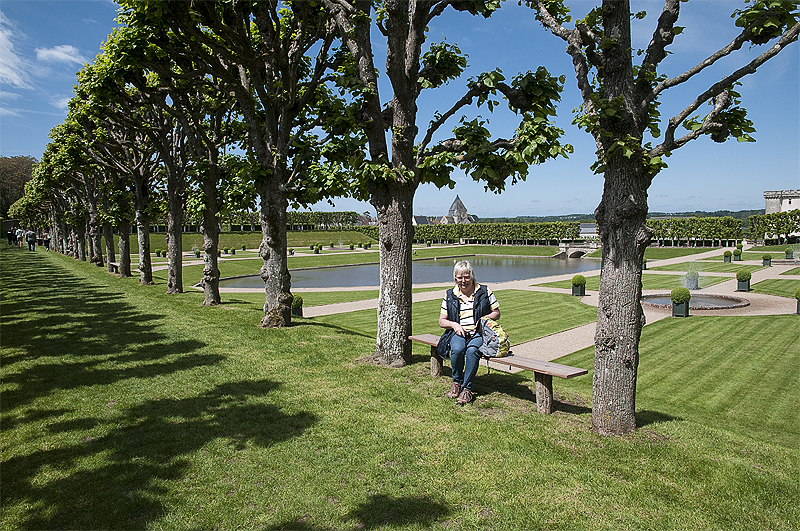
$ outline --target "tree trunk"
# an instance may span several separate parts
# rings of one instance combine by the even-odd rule
[[[135,217],[135,221],[137,229],[137,236],[139,251],[139,264],[138,268],[140,276],[140,285],[153,285],[152,266],[150,252],[150,234],[149,230],[150,216],[143,210],[138,210]]]
[[[88,201],[88,210],[89,214],[88,229],[88,233],[90,241],[90,263],[97,267],[104,267],[102,248],[102,229],[100,223],[97,207],[96,200],[92,201]]]
[[[182,255],[183,193],[181,184],[173,172],[168,172],[168,208],[167,225],[168,241],[167,245],[168,263],[167,294],[183,293],[182,268]]]
[[[291,276],[288,269],[286,223],[288,202],[284,192],[279,188],[277,176],[273,176],[269,182],[261,185],[259,191],[261,202],[260,222],[262,229],[262,240],[259,250],[263,263],[260,274],[265,284],[265,294],[264,315],[260,325],[265,328],[277,328],[291,325]]]
[[[113,227],[111,223],[107,222],[103,224],[103,237],[105,241],[105,246],[107,261],[109,264],[116,261],[114,242],[113,235]],[[110,265],[108,265],[108,272],[113,273],[115,269]]]
[[[638,348],[644,315],[641,304],[641,265],[645,249],[653,233],[645,224],[647,209],[647,190],[650,179],[644,176],[641,162],[617,155],[610,160],[605,175],[605,185],[602,200],[595,213],[602,245],[602,271],[600,280],[594,363],[592,425],[594,430],[603,435],[620,435],[636,430],[635,409],[636,380],[639,357]]]
[[[74,241],[75,254],[75,258],[81,261],[87,261],[86,250],[86,233],[85,224],[78,225],[80,226],[73,227]]]
[[[380,265],[380,291],[378,305],[378,327],[374,357],[383,365],[400,368],[410,362],[411,354],[411,345],[408,338],[411,334],[412,300],[412,245],[413,235],[412,216],[414,189],[411,185],[388,181],[372,190],[370,202],[376,208],[379,225]]]
[[[219,289],[220,272],[218,266],[218,255],[219,225],[217,216],[216,201],[216,197],[207,198],[208,203],[203,215],[203,222],[201,226],[201,232],[203,236],[204,261],[204,265],[201,282],[204,292],[203,306],[211,306],[220,304],[221,300]]]
[[[129,277],[132,276],[131,265],[130,240],[131,228],[128,220],[122,220],[119,224],[119,237],[118,248],[120,256],[119,265],[119,273],[121,278]]]

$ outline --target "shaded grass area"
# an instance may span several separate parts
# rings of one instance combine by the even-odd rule
[[[674,288],[683,286],[683,275],[677,275],[650,274],[642,272],[642,279],[643,289],[658,290],[670,290]],[[726,281],[731,279],[725,277],[707,276],[701,275],[699,278],[699,287],[702,288]],[[540,284],[534,284],[538,286],[571,289],[571,280],[558,281]],[[599,275],[586,277],[586,289],[597,291],[599,288],[600,279]]]
[[[476,402],[463,408],[444,398],[448,379],[430,379],[426,352],[415,349],[413,364],[396,371],[357,361],[374,350],[374,321],[351,314],[334,319],[298,319],[298,325],[279,330],[260,330],[261,307],[231,300],[215,308],[201,308],[202,293],[166,296],[164,283],[145,287],[59,255],[0,248],[2,419],[2,529],[432,529],[735,529],[794,528],[798,518],[798,369],[798,316],[738,317],[695,317],[660,321],[643,329],[637,405],[640,430],[628,437],[603,439],[590,431],[591,376],[554,382],[557,412],[549,417],[535,413],[532,374],[478,373]],[[569,295],[535,298],[524,292],[499,291],[505,325],[514,340],[552,314],[565,313],[556,300],[574,301]],[[435,325],[438,301],[414,306],[415,332]],[[563,363],[591,368],[591,349],[560,359]]]

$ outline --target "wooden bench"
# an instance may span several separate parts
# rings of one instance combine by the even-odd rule
[[[510,353],[508,356],[500,358],[491,358],[492,363],[533,371],[535,378],[537,409],[539,413],[552,414],[553,393],[552,388],[552,377],[555,376],[566,379],[587,374],[589,370],[514,355]],[[437,377],[441,376],[443,372],[442,359],[438,356],[437,347],[439,336],[432,334],[409,335],[410,340],[430,346],[431,350],[430,368],[432,376]]]
[[[107,262],[107,265],[112,268],[114,273],[119,274],[119,263],[113,262]]]

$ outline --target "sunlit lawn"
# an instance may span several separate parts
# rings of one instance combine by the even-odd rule
[[[643,289],[648,290],[670,290],[676,287],[683,286],[684,275],[649,274],[643,271],[642,278]],[[699,275],[699,287],[704,288],[712,285],[730,280],[730,278],[717,276]],[[571,289],[571,280],[562,280],[564,281],[551,282],[539,284],[533,284],[538,286]],[[586,289],[595,291],[599,290],[600,275],[586,277]]]

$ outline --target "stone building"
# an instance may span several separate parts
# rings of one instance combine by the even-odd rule
[[[440,224],[469,223],[475,223],[475,218],[468,214],[466,207],[457,195],[449,210],[447,215],[443,216],[440,220]]]
[[[763,194],[766,202],[765,209],[766,214],[800,209],[800,190],[785,190],[781,191],[765,191]]]

